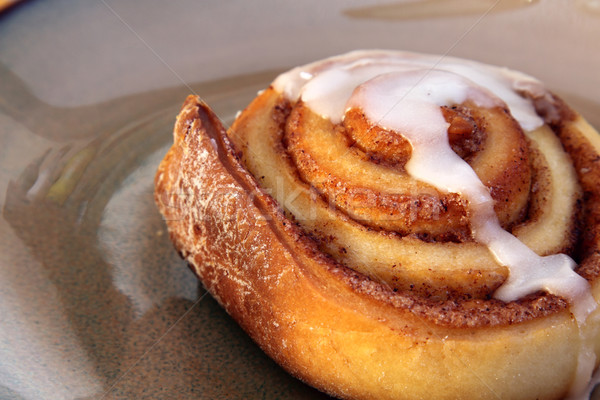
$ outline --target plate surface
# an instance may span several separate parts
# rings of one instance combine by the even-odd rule
[[[600,127],[600,8],[597,1],[462,0],[286,2],[253,1],[92,1],[24,1],[0,14],[0,399],[122,399],[143,398],[310,399],[326,397],[291,377],[266,357],[206,293],[172,247],[152,197],[154,171],[171,143],[171,131],[176,113],[187,94],[199,94],[226,123],[283,69],[357,48],[390,48],[464,57],[521,70],[541,79],[583,113],[596,127]]]

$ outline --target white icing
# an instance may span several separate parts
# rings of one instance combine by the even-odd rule
[[[573,314],[580,326],[596,307],[588,282],[574,271],[576,264],[571,258],[563,254],[541,257],[510,233],[501,228],[494,210],[494,202],[489,192],[469,165],[451,150],[447,136],[448,124],[441,113],[440,106],[451,106],[470,100],[481,107],[506,106],[524,130],[532,130],[544,124],[529,100],[519,95],[518,91],[525,90],[537,96],[544,95],[546,91],[540,82],[524,74],[506,69],[448,57],[443,58],[404,52],[378,51],[357,51],[297,68],[279,76],[273,83],[274,88],[294,101],[300,99],[317,113],[337,123],[342,121],[346,110],[352,107],[361,108],[369,120],[378,125],[402,133],[411,144],[413,153],[405,168],[409,174],[446,192],[458,193],[468,200],[473,236],[476,241],[487,246],[501,264],[509,268],[509,278],[493,295],[502,301],[512,301],[539,290],[544,290],[568,299]],[[572,389],[573,394],[581,390],[581,384],[589,381],[596,355],[582,344],[576,382]]]
[[[356,82],[354,76],[357,70],[369,69],[373,75],[364,74],[364,81],[386,72],[420,70],[425,74],[432,70],[443,70],[465,77],[481,88],[485,88],[507,104],[516,120],[527,130],[532,130],[542,125],[543,121],[536,113],[532,104],[518,94],[515,90],[526,90],[537,94],[546,92],[543,85],[536,79],[520,72],[451,57],[444,57],[406,52],[377,50],[373,51],[356,51],[295,68],[279,76],[273,83],[275,89],[285,94],[287,98],[308,100],[304,92],[311,91],[311,104],[317,104],[316,94],[320,92],[324,98],[319,104],[323,104],[328,101],[327,94],[337,90],[352,90],[352,82]],[[334,80],[316,79],[325,73],[340,74],[345,73],[352,77],[346,82],[350,87],[343,89]],[[337,108],[335,113],[327,114],[334,122],[341,120],[345,110]],[[340,104],[333,98],[333,103]]]

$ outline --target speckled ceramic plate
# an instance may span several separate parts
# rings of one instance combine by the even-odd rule
[[[578,108],[596,127],[600,127],[600,6],[597,0],[532,1],[528,0],[320,1],[285,2],[267,1],[223,1],[29,0],[0,13],[0,328],[0,399],[217,399],[310,399],[327,397],[293,379],[266,357],[206,293],[173,249],[152,198],[154,171],[171,142],[171,130],[177,110],[187,94],[197,93],[227,122],[284,68],[357,48],[391,48],[458,56],[508,66],[538,77]]]

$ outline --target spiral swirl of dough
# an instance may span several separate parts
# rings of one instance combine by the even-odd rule
[[[440,122],[425,118],[426,112],[412,106],[409,100],[419,90],[442,101],[435,105],[436,116],[445,129],[450,147],[474,172],[489,192],[500,224],[536,253],[543,256],[570,252],[574,247],[581,190],[571,160],[552,131],[535,112],[532,104],[515,91],[504,94],[507,81],[513,86],[527,86],[531,97],[543,90],[530,77],[494,74],[499,83],[475,75],[482,67],[452,60],[434,68],[431,60],[384,52],[365,55],[359,52],[292,71],[282,76],[243,113],[230,130],[230,137],[242,151],[242,161],[301,227],[319,243],[320,248],[345,265],[398,290],[408,290],[430,298],[445,299],[449,297],[488,298],[506,281],[509,272],[485,246],[473,238],[472,209],[467,198],[459,193],[424,182],[406,170],[414,148],[401,130],[392,128],[403,108],[417,126],[404,128],[423,131],[419,124],[434,126]],[[450,166],[442,157],[435,165],[440,174]],[[394,94],[398,99],[393,111],[385,109]],[[491,87],[505,96],[507,102],[486,88]],[[484,82],[487,87],[480,86],[467,77]],[[434,159],[440,151],[428,149]],[[380,106],[375,99],[383,98]]]
[[[155,200],[166,221],[174,245],[213,296],[270,357],[299,379],[339,398],[358,399],[476,398],[557,399],[583,394],[600,355],[600,312],[594,299],[600,297],[600,136],[584,119],[534,79],[512,71],[461,60],[399,52],[371,51],[350,53],[296,68],[280,76],[240,114],[228,131],[201,98],[189,95],[176,121],[173,145],[157,170]]]

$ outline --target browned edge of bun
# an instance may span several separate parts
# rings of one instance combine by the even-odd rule
[[[155,200],[167,223],[172,241],[179,252],[188,261],[207,289],[225,309],[272,358],[294,375],[316,387],[340,397],[355,396],[362,397],[356,388],[335,381],[335,371],[324,371],[321,365],[311,365],[310,357],[301,354],[303,345],[310,346],[314,338],[312,330],[343,328],[349,332],[376,332],[384,337],[412,337],[417,343],[450,336],[457,338],[471,335],[473,329],[488,333],[503,328],[536,326],[541,319],[573,322],[564,299],[552,295],[537,293],[515,302],[507,303],[492,299],[450,299],[441,302],[419,297],[407,292],[393,290],[341,265],[318,250],[314,242],[302,232],[299,226],[287,219],[279,206],[240,162],[238,154],[228,139],[225,128],[214,113],[195,95],[186,99],[174,129],[174,143],[158,169],[155,181]],[[311,333],[305,329],[299,334],[298,326],[310,327]]]

